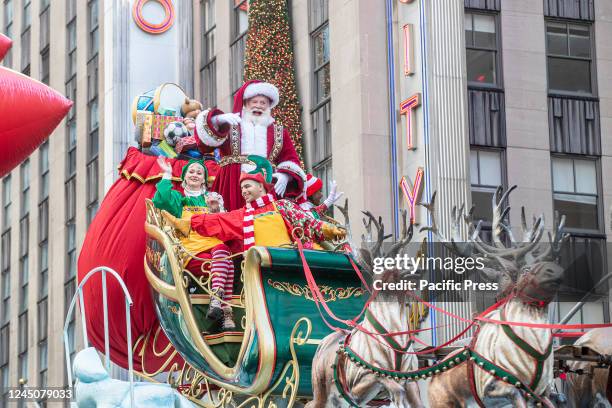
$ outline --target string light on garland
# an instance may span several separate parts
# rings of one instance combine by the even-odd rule
[[[288,13],[286,0],[250,0],[248,11],[249,28],[247,38],[245,56],[245,80],[256,79],[272,83],[278,87],[280,94],[280,101],[273,113],[277,122],[285,127],[291,136],[298,154],[303,163],[303,148],[302,144],[303,134],[300,118],[301,108],[297,94],[297,89],[294,70],[294,57]]]

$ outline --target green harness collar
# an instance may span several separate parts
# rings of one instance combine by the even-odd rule
[[[544,352],[541,353],[519,336],[515,332],[510,325],[505,324],[501,325],[504,332],[511,341],[520,349],[526,353],[535,360],[536,366],[536,371],[528,387],[533,390],[538,386],[542,376],[544,364],[551,354],[553,349],[553,345],[552,338]],[[500,315],[502,321],[506,321],[505,316],[505,309],[502,309]]]

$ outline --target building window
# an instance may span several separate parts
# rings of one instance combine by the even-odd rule
[[[3,391],[1,404],[0,405],[5,407],[9,406],[8,403],[8,395],[10,382],[9,379],[9,369],[10,333],[10,326],[7,324],[0,328],[0,386]]]
[[[45,84],[49,85],[50,77],[49,79],[50,72],[49,47],[46,47],[42,52],[41,50],[40,58],[41,56],[40,75],[41,81]]]
[[[13,0],[5,0],[4,5],[3,32],[7,37],[12,38],[13,34],[12,30],[13,22]],[[12,67],[12,51],[13,50],[9,49],[3,60],[4,66],[8,67]]]
[[[7,175],[2,181],[2,231],[0,248],[1,266],[0,270],[1,298],[1,315],[0,324],[7,323],[10,319],[10,299],[11,291],[10,282],[11,272],[10,268],[11,264],[11,211],[11,206],[12,202],[11,195],[11,176]]]
[[[309,26],[311,46],[312,92],[312,105],[311,116],[313,143],[312,152],[313,174],[322,180],[324,192],[332,178],[331,120],[330,83],[330,70],[328,6],[328,0],[309,0]]]
[[[76,17],[77,0],[67,0],[66,3],[66,17],[67,15],[66,21],[69,21]]]
[[[76,227],[75,223],[76,213],[76,177],[73,176],[66,181],[65,185],[66,221],[66,278],[69,279],[76,276]]]
[[[22,24],[21,43],[21,68],[22,72],[26,75],[30,75],[30,61],[31,39],[31,0],[23,0]]]
[[[31,25],[31,0],[22,0],[23,11],[22,16],[22,31],[30,27]]]
[[[40,184],[40,200],[48,199],[49,193],[49,144],[47,140],[39,147],[39,162]]]
[[[98,54],[99,44],[99,32],[98,9],[98,0],[90,0],[88,4],[88,25],[89,39],[88,46],[89,52],[88,54],[89,58],[92,58]]]
[[[11,285],[11,272],[10,268],[11,264],[10,262],[11,254],[11,233],[10,229],[2,233],[1,240],[1,271],[2,299],[2,318],[0,322],[1,324],[8,323],[10,319],[10,307]]]
[[[465,21],[466,55],[467,75],[468,83],[474,85],[499,85],[498,64],[498,43],[496,31],[496,15],[471,12],[465,12]]]
[[[314,104],[317,105],[328,99],[330,95],[330,73],[329,38],[329,25],[325,23],[325,25],[312,34],[313,49],[314,55],[313,54],[314,89]]]
[[[66,93],[68,98],[75,102],[69,111],[67,116],[66,129],[66,150],[67,154],[66,163],[66,176],[69,177],[76,174],[76,152],[77,138],[76,115],[76,74],[66,84]]]
[[[18,378],[21,379],[27,380],[28,376],[28,357],[27,353],[28,349],[28,312],[26,311],[19,315],[18,321],[19,325],[18,338]]]
[[[96,55],[88,64],[88,130],[87,153],[87,181],[86,185],[87,195],[87,224],[90,224],[98,209],[98,163],[99,141],[99,124],[98,101],[98,59]]]
[[[329,160],[332,156],[331,143],[331,104],[329,101],[312,112],[313,140],[313,162],[315,166],[319,163]]]
[[[230,50],[231,58],[230,85],[233,94],[242,86],[244,75],[244,62],[246,43],[246,36],[248,29],[248,0],[234,0],[231,25],[232,31],[232,40]]]
[[[597,168],[595,160],[553,157],[552,162],[553,194],[554,210],[566,216],[565,226],[570,229],[598,231],[599,225]]]
[[[502,166],[502,153],[498,150],[494,150],[472,149],[470,153],[470,169],[471,191],[472,203],[475,208],[473,216],[475,220],[483,220],[489,222],[492,220],[492,199],[497,187],[503,185]]]
[[[43,387],[47,385],[47,375],[48,361],[47,354],[48,350],[47,346],[48,328],[48,298],[44,297],[38,301],[38,321],[37,319],[38,327],[37,326],[38,334],[38,343],[39,359],[38,363],[39,371],[39,387]]]
[[[48,46],[49,46],[50,36],[50,4],[49,0],[41,0],[40,9],[39,19],[40,23],[40,49],[42,50]]]
[[[67,27],[67,77],[70,78],[76,75],[76,67],[77,63],[76,56],[77,38],[77,34],[76,15],[68,22]]]
[[[99,185],[98,180],[98,159],[96,156],[87,166],[87,224],[89,225],[97,212],[98,208],[98,189]]]
[[[40,274],[39,285],[39,297],[45,297],[48,292],[48,243],[49,221],[49,156],[48,158],[49,147],[48,140],[41,145],[39,149],[40,188],[40,199],[38,209],[38,232],[39,260],[38,262]]]
[[[19,256],[20,278],[20,305],[19,310],[22,311],[26,310],[28,306],[29,268],[29,215],[25,215],[20,221],[20,233]]]
[[[11,175],[9,174],[3,178],[2,183],[2,192],[3,190],[2,199],[2,207],[3,211],[2,216],[2,232],[10,228],[11,220],[11,206],[12,202],[11,195]]]
[[[21,209],[20,213],[22,217],[29,212],[30,194],[30,163],[28,158],[20,165],[21,185]]]
[[[67,331],[68,345],[70,354],[70,358],[71,362],[72,362],[76,353],[75,330],[76,322],[75,315],[76,317],[76,308],[71,315],[66,317],[70,319],[69,320]],[[70,305],[74,296],[76,288],[76,278],[73,278],[65,283],[64,290],[64,316],[66,316],[69,310]]]
[[[46,296],[48,293],[48,270],[49,266],[48,245],[48,237],[46,237],[45,240],[39,243],[39,268],[40,272],[39,291],[39,296]],[[48,200],[41,204],[41,208],[46,212],[48,217]],[[48,235],[48,226],[44,228]],[[48,218],[47,219],[48,224]]]
[[[592,80],[593,76],[591,25],[556,21],[547,21],[546,26],[547,50],[548,80],[548,88],[550,92],[566,92],[584,94],[592,94],[593,90]]]
[[[216,52],[215,45],[216,25],[215,0],[202,0],[201,6],[203,34],[202,41],[202,56],[200,73],[201,89],[202,99],[204,106],[211,107],[216,106],[216,60],[215,56]]]
[[[309,9],[310,7],[310,15],[309,19],[312,55],[313,85],[313,106],[317,106],[325,102],[330,97],[330,48],[329,35],[328,12],[328,0],[310,0]]]

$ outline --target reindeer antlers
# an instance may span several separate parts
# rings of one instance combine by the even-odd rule
[[[472,207],[466,215],[464,205],[462,205],[458,211],[456,205],[452,211],[452,218],[453,220],[451,229],[452,235],[450,239],[441,234],[436,221],[435,210],[435,201],[437,192],[434,192],[431,199],[430,203],[421,203],[420,205],[427,209],[430,215],[431,221],[431,226],[422,227],[419,232],[428,231],[432,232],[439,242],[452,252],[460,256],[470,256],[473,251],[473,245],[472,241],[478,236],[481,228],[481,222],[479,221],[475,229],[472,224],[474,207]],[[463,241],[461,234],[461,222],[466,224],[468,230],[472,230],[471,238],[463,247],[458,244]]]
[[[400,239],[398,242],[393,245],[386,256],[393,257],[399,253],[411,240],[413,236],[414,225],[411,221],[408,228],[407,215],[407,210],[401,210],[402,218],[402,229]]]
[[[363,224],[366,229],[367,235],[362,235],[362,240],[365,242],[372,242],[372,224],[374,225],[377,231],[377,236],[376,240],[373,245],[368,248],[368,252],[369,251],[372,258],[382,256],[381,248],[384,240],[385,240],[393,235],[384,235],[384,225],[380,216],[376,219],[369,211],[361,211],[367,218],[363,218]]]

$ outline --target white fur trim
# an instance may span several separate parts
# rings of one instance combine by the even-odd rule
[[[306,179],[306,175],[304,171],[300,166],[293,162],[289,161],[279,163],[276,167],[277,171],[280,169],[288,170],[293,173],[299,176],[305,183]]]
[[[255,125],[251,122],[243,118],[240,126],[241,134],[241,154],[246,155],[255,155],[263,157],[267,157],[268,146],[267,135],[267,126],[259,125]],[[241,168],[242,172],[248,172],[254,169],[254,166],[247,164],[243,164]]]
[[[257,83],[251,84],[245,89],[243,96],[243,103],[247,100],[253,97],[258,95],[262,95],[268,97],[271,101],[271,108],[274,108],[278,104],[279,100],[279,92],[277,87],[270,83],[264,82]]]
[[[228,138],[226,137],[220,139],[216,137],[208,127],[207,124],[207,120],[209,113],[209,109],[198,114],[195,120],[197,135],[203,144],[213,147],[218,147],[222,145]]]
[[[306,189],[310,187],[314,184],[319,180],[317,177],[313,176],[311,176],[309,180],[308,177],[307,177],[305,185],[305,189]]]

